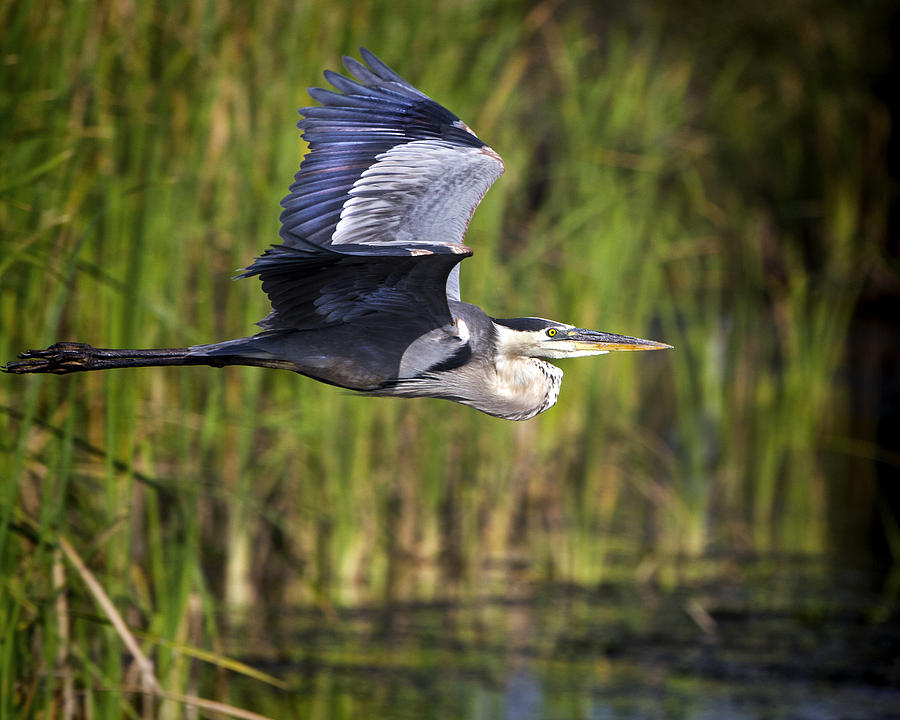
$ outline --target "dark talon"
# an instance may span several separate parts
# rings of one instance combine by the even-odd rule
[[[70,342],[60,342],[42,350],[27,350],[19,354],[19,360],[10,362],[0,368],[3,372],[16,374],[35,373],[45,373],[64,374],[89,368],[92,355],[95,351],[93,347],[84,343]]]

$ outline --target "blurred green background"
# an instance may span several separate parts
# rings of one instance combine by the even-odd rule
[[[291,608],[313,607],[314,624],[346,629],[346,610],[533,594],[534,587],[620,588],[661,593],[728,582],[762,588],[793,571],[778,560],[808,558],[830,578],[862,567],[878,599],[864,614],[866,628],[896,627],[900,442],[900,276],[897,245],[896,10],[885,2],[704,3],[471,0],[420,2],[0,2],[0,360],[67,338],[105,347],[177,347],[247,335],[268,308],[256,282],[229,279],[277,238],[279,205],[303,152],[295,108],[311,103],[305,91],[362,44],[469,124],[506,162],[507,170],[476,212],[466,241],[477,253],[462,266],[462,296],[497,317],[534,315],[672,343],[675,351],[568,361],[559,405],[531,422],[507,423],[443,401],[367,400],[287,373],[248,368],[153,369],[56,377],[3,376],[0,386],[0,718],[180,716],[182,705],[136,699],[134,664],[60,544],[68,541],[139,636],[167,692],[212,697],[287,718],[378,716],[357,694],[319,684],[268,700],[269,686],[225,659],[296,660],[281,624]],[[682,604],[701,631],[719,602],[706,596]],[[446,660],[418,646],[403,661],[427,669]],[[342,664],[377,663],[343,638]],[[801,610],[828,617],[829,584]],[[475,704],[447,717],[494,717],[497,710]],[[886,656],[884,682],[898,679],[900,651]],[[546,717],[594,717],[583,710],[548,711]],[[445,717],[427,702],[410,717]],[[774,600],[765,593],[746,601],[750,609]],[[517,648],[512,629],[494,642]],[[654,621],[632,617],[636,632]]]

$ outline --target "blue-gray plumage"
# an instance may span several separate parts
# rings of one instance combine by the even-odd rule
[[[2,369],[15,373],[76,371],[157,365],[251,365],[292,370],[323,382],[375,396],[437,397],[469,405],[494,416],[515,420],[529,419],[556,403],[563,372],[545,360],[621,351],[669,348],[663,343],[586,330],[542,318],[492,319],[476,306],[460,301],[459,263],[473,252],[462,243],[470,218],[488,189],[504,170],[502,160],[455,115],[414,88],[370,52],[362,48],[364,64],[345,56],[344,65],[355,80],[326,70],[325,77],[336,91],[313,87],[309,92],[320,106],[302,108],[299,127],[309,148],[282,204],[280,243],[268,249],[238,277],[259,276],[272,308],[255,336],[187,348],[136,350],[99,349],[79,343],[58,343],[43,351],[28,351]]]

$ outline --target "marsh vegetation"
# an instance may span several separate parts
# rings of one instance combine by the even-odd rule
[[[877,695],[869,709],[899,707],[887,688],[898,682],[897,575],[869,572],[900,554],[897,508],[883,483],[898,465],[896,440],[885,439],[878,371],[891,348],[888,332],[857,333],[859,312],[879,289],[898,287],[888,247],[890,107],[879,93],[889,73],[888,4],[792,3],[770,13],[747,1],[720,11],[652,2],[605,4],[487,0],[436,3],[14,2],[0,1],[3,71],[0,82],[0,359],[65,338],[108,347],[176,347],[246,335],[268,308],[256,282],[229,279],[278,237],[279,203],[302,155],[294,114],[325,68],[363,44],[464,120],[504,158],[507,170],[473,216],[462,293],[498,317],[533,314],[672,343],[674,352],[569,361],[559,405],[534,421],[510,424],[446,402],[363,399],[286,373],[250,368],[162,368],[75,377],[0,377],[0,718],[177,716],[192,712],[180,696],[199,696],[278,717],[472,717],[502,715],[506,679],[544,698],[533,717],[660,716],[756,716],[766,704],[733,707],[727,685],[711,688],[705,668],[734,668],[740,685],[760,666],[714,654],[705,666],[696,654],[722,640],[729,600],[712,589],[733,588],[748,619],[788,606],[789,655],[821,647],[802,628],[849,647],[851,636],[868,644],[847,662],[874,664],[872,675],[794,674],[803,689],[825,684],[852,705],[856,687]],[[134,692],[145,680],[87,578],[92,576],[150,661],[167,701]],[[635,648],[659,620],[653,608],[676,608],[669,663]],[[864,567],[864,601],[849,601],[857,635],[840,629],[842,572]],[[616,704],[614,688],[639,687],[647,677],[660,703],[651,707]],[[683,677],[702,677],[696,697],[726,700],[677,703]],[[817,581],[788,593],[812,566]],[[432,676],[446,672],[461,684],[436,686]]]

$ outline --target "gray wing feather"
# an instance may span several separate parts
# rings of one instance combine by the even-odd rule
[[[501,158],[485,145],[459,118],[405,81],[365,48],[360,53],[368,66],[345,56],[344,65],[355,80],[327,70],[324,76],[337,91],[313,88],[309,92],[322,106],[300,109],[304,118],[299,124],[309,148],[283,204],[281,235],[286,246],[303,239],[319,245],[389,243],[461,244],[472,213],[491,185],[504,172]]]
[[[460,301],[460,267],[458,263],[451,270],[448,276],[446,287],[446,294],[449,300],[456,301]]]

